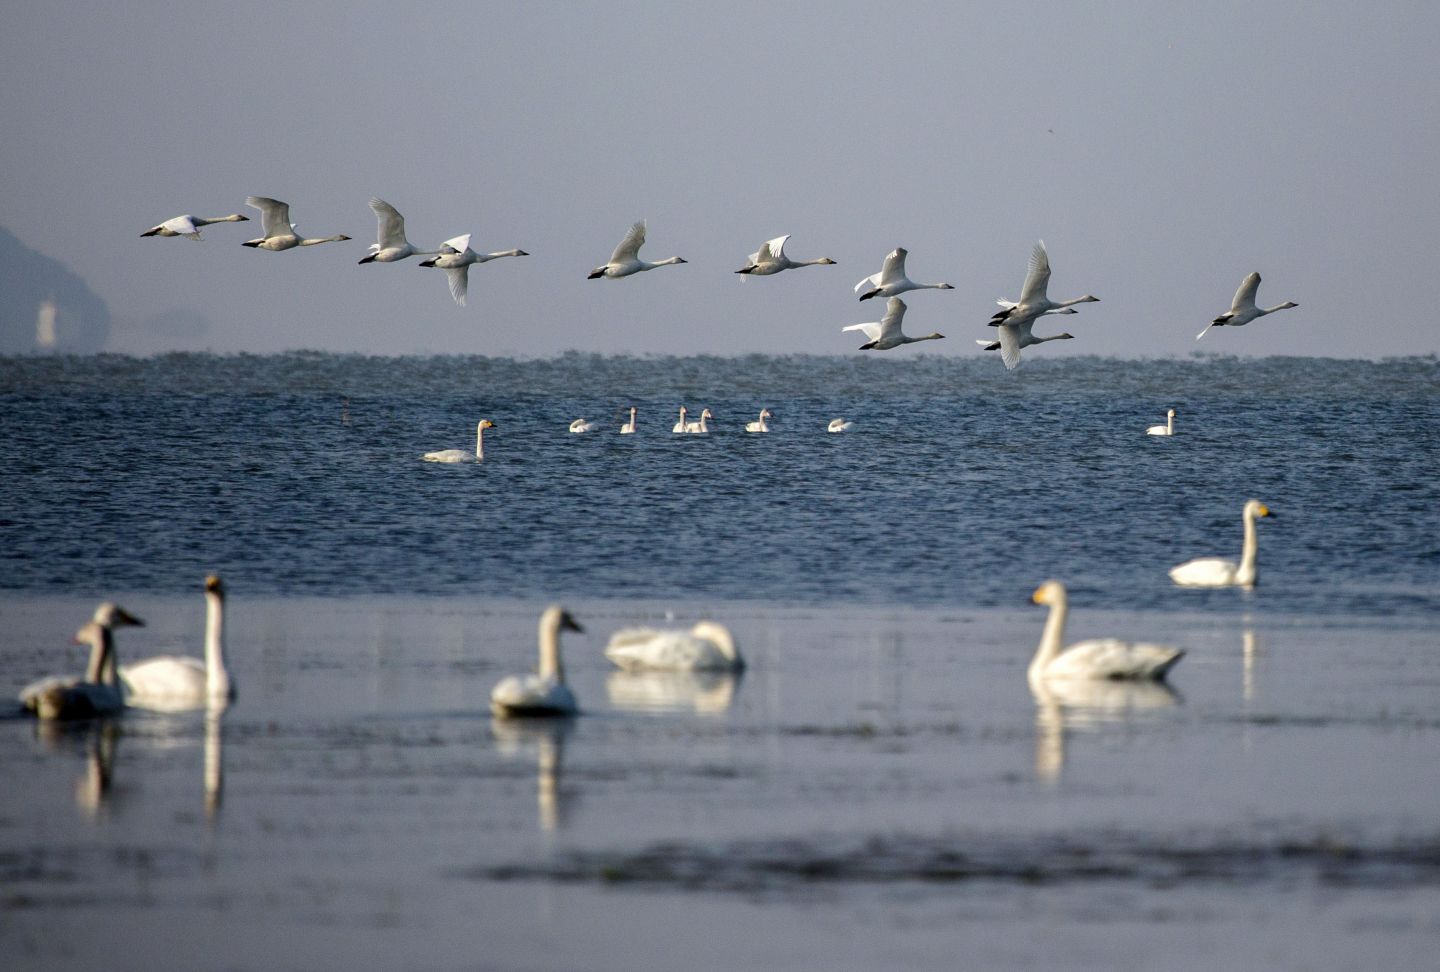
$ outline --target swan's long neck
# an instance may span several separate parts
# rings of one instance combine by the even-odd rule
[[[223,649],[224,629],[224,596],[216,591],[206,591],[207,607],[205,641],[205,656],[208,694],[212,697],[230,695],[230,680],[228,671],[225,666]]]
[[[1079,297],[1053,303],[1053,309],[1067,308],[1076,304],[1088,302],[1095,302],[1099,299],[1089,295]]]
[[[674,256],[669,258],[655,262],[640,261],[645,270],[662,266],[681,264],[688,262],[679,256]]]
[[[1167,434],[1173,434],[1174,412],[1173,410],[1167,413],[1167,421],[1166,426],[1167,430]]]
[[[945,336],[937,332],[926,335],[913,337],[907,336],[903,337],[903,343],[916,343],[922,341],[941,339]]]
[[[1258,540],[1254,514],[1247,508],[1243,517],[1244,533],[1241,558],[1236,580],[1243,585],[1253,583],[1256,575],[1256,562],[1258,550]]]
[[[561,683],[565,682],[559,647],[559,634],[561,619],[558,614],[553,616],[549,615],[542,617],[539,629],[539,663],[538,674],[543,678],[550,678]]]
[[[91,646],[91,652],[87,666],[86,681],[92,683],[99,683],[103,681],[105,675],[107,663],[112,661],[113,650],[109,630],[103,627],[98,627],[90,642]]]
[[[1073,339],[1073,335],[1066,333],[1056,334],[1058,335],[1036,337],[1032,335],[1030,344],[1037,344],[1055,340],[1066,339]]]
[[[483,459],[483,434],[484,426],[482,424],[477,426],[477,435],[475,452],[477,462]]]
[[[1287,309],[1296,305],[1286,302],[1267,308],[1257,310],[1256,317],[1270,314],[1283,309]]]
[[[347,236],[343,235],[334,235],[322,238],[300,238],[297,245],[304,246],[309,246],[327,242],[344,241],[351,239]]]
[[[1027,674],[1030,679],[1035,679],[1042,675],[1045,669],[1060,652],[1068,610],[1067,596],[1061,592],[1052,599],[1050,611],[1036,652],[1030,664]]]

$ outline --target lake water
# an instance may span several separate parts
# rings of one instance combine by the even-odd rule
[[[119,633],[122,656],[199,652],[204,574],[221,573],[230,589],[228,647],[241,694],[224,714],[148,714],[54,731],[14,716],[0,722],[0,951],[19,968],[118,967],[490,969],[781,968],[1425,968],[1440,944],[1440,658],[1432,628],[1440,612],[1440,365],[1433,357],[1362,363],[1314,359],[1131,361],[1033,356],[1013,375],[991,360],[899,355],[883,358],[366,358],[324,355],[1,358],[0,663],[9,696],[31,677],[84,665],[68,638],[102,597],[114,597],[148,623]],[[1048,576],[1071,586],[1070,639],[1111,634],[1184,646],[1170,689],[1112,685],[1032,694],[1023,674],[1045,616],[1027,597]],[[706,615],[730,624],[752,664],[740,679],[621,675],[600,654],[610,631],[635,622],[686,624]],[[492,722],[485,701],[499,677],[534,666],[536,616],[560,599],[588,629],[565,640],[566,669],[585,714],[561,726]],[[1196,555],[1239,556],[1241,504],[1253,495],[1278,515],[1259,524],[1261,581],[1255,592],[1178,590],[1164,571]],[[471,447],[478,419],[493,419],[483,464],[420,463],[429,449]],[[719,417],[712,436],[671,435],[679,404]],[[776,415],[768,437],[739,431],[765,405]],[[629,405],[639,407],[639,435],[615,435]],[[1143,435],[1177,408],[1174,438]],[[605,432],[568,434],[579,416],[603,421]],[[856,423],[844,436],[822,431],[841,414]]]

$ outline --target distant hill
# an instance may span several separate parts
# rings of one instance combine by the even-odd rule
[[[56,260],[31,250],[5,228],[0,227],[0,354],[44,352],[91,353],[103,350],[109,340],[110,316],[106,303],[90,290],[81,277]]]

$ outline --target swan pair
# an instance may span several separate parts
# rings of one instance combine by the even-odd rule
[[[708,408],[703,409],[699,421],[687,421],[688,410],[682,405],[679,410],[679,419],[672,429],[672,433],[679,434],[709,434],[708,422],[714,417]]]
[[[1285,309],[1297,307],[1296,303],[1289,301],[1264,309],[1257,307],[1256,297],[1261,278],[1259,272],[1252,272],[1244,278],[1232,301],[1230,309],[1216,318],[1196,336],[1196,340],[1203,338],[1210,328],[1220,326],[1238,327],[1243,326],[1263,316]]]
[[[184,214],[167,220],[142,233],[140,237],[184,237],[192,240],[202,241],[200,230],[203,226],[227,222],[249,221],[249,217],[241,214],[231,214],[226,216],[210,218],[202,218]]]
[[[1259,518],[1276,516],[1266,505],[1255,499],[1249,499],[1242,508],[1243,532],[1242,554],[1238,563],[1220,558],[1200,558],[1186,562],[1171,569],[1168,574],[1176,585],[1188,587],[1224,587],[1237,586],[1252,589],[1258,577],[1257,564],[1258,542],[1255,520]]]
[[[999,350],[1006,369],[1013,370],[1020,365],[1020,349],[1056,340],[1074,339],[1069,332],[1039,338],[1033,334],[1033,325],[1041,316],[1077,313],[1072,305],[1089,302],[1097,302],[1099,298],[1088,295],[1057,302],[1049,299],[1047,293],[1051,270],[1045,245],[1042,239],[1033,248],[1019,301],[997,299],[1000,310],[994,314],[989,324],[999,329],[997,341],[976,341],[987,350]]]
[[[244,246],[278,252],[298,247],[338,241],[346,241],[352,238],[342,234],[319,238],[307,238],[299,236],[289,218],[289,207],[287,203],[266,197],[248,196],[246,204],[261,211],[262,237],[244,242]]]
[[[1032,602],[1051,608],[1041,638],[1027,671],[1027,679],[1034,685],[1052,679],[1099,679],[1162,680],[1168,672],[1184,655],[1183,650],[1163,645],[1127,642],[1112,638],[1089,640],[1061,648],[1068,611],[1068,599],[1065,586],[1059,580],[1048,580],[1032,593]]]
[[[614,250],[608,262],[596,268],[588,274],[588,279],[606,278],[615,279],[654,269],[662,266],[682,264],[689,262],[678,256],[674,256],[657,262],[650,262],[639,259],[638,253],[646,238],[647,225],[645,219],[633,224],[630,230]]]
[[[116,714],[124,710],[126,700],[118,678],[113,628],[124,626],[143,626],[144,622],[114,603],[106,601],[98,606],[91,621],[77,631],[73,640],[78,644],[88,644],[91,650],[85,676],[81,678],[69,676],[51,676],[34,681],[20,691],[19,700],[24,710],[46,721],[81,719]]]
[[[912,337],[904,334],[901,329],[903,319],[908,308],[904,301],[898,297],[888,297],[885,317],[881,321],[855,324],[842,327],[842,332],[860,330],[869,338],[868,342],[860,346],[859,350],[888,350],[908,344],[931,340],[943,339],[944,335],[937,332],[918,337]]]
[[[483,460],[483,435],[486,428],[496,428],[494,423],[488,419],[482,419],[477,426],[477,433],[475,449],[473,453],[460,449],[454,449],[434,451],[424,454],[421,458],[425,461],[445,463],[458,463]]]
[[[1153,436],[1173,436],[1174,432],[1174,417],[1177,412],[1172,408],[1167,410],[1167,420],[1165,425],[1155,425],[1151,426],[1146,429],[1146,434]]]

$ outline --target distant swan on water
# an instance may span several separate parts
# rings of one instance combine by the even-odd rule
[[[1289,301],[1264,309],[1259,308],[1256,303],[1256,297],[1261,278],[1259,272],[1252,272],[1244,278],[1232,301],[1231,309],[1216,318],[1196,336],[1196,341],[1202,339],[1211,327],[1221,326],[1238,327],[1245,325],[1260,317],[1285,309],[1297,307],[1296,303]]]
[[[841,433],[846,432],[852,429],[854,425],[853,421],[846,420],[842,417],[837,417],[829,422],[827,429],[827,433]]]
[[[1068,601],[1065,586],[1057,580],[1048,580],[1031,595],[1033,603],[1050,606],[1050,611],[1039,644],[1027,671],[1030,682],[1056,678],[1126,679],[1163,679],[1170,668],[1180,660],[1184,652],[1171,646],[1126,642],[1113,638],[1089,640],[1061,648],[1068,611]]]
[[[842,332],[860,330],[869,338],[868,342],[859,346],[859,350],[887,350],[922,341],[943,339],[944,335],[937,332],[918,337],[907,336],[902,331],[902,322],[908,308],[904,301],[898,297],[890,297],[887,301],[887,311],[881,322],[869,322],[850,325],[842,327]]]
[[[760,249],[750,255],[746,265],[733,273],[751,276],[771,275],[790,269],[808,266],[834,265],[835,261],[827,257],[798,261],[790,259],[784,252],[784,245],[791,235],[787,234],[767,241],[761,245]]]
[[[561,629],[583,633],[583,628],[559,604],[549,606],[540,617],[538,636],[539,648],[539,664],[537,673],[504,678],[491,692],[491,710],[496,717],[552,717],[573,715],[579,710],[575,696],[565,683],[559,641]]]
[[[299,236],[294,226],[289,220],[289,204],[271,198],[251,196],[246,198],[246,204],[261,211],[262,237],[244,242],[243,246],[274,251],[283,251],[298,247],[315,245],[320,243],[351,240],[348,236],[340,234],[319,238],[307,238]]]
[[[568,429],[572,433],[586,433],[594,430],[598,428],[600,423],[595,421],[588,421],[582,417],[571,422]]]
[[[442,242],[438,255],[421,262],[418,266],[445,270],[453,300],[460,306],[466,306],[468,287],[468,271],[470,266],[505,257],[529,256],[525,250],[511,249],[481,254],[470,248],[471,233]]]
[[[201,707],[210,702],[227,701],[235,697],[235,685],[226,666],[224,656],[224,612],[225,590],[219,577],[211,574],[205,581],[206,614],[203,661],[194,657],[160,656],[120,667],[119,672],[128,704],[136,707],[167,710]]]
[[[908,252],[905,248],[896,248],[889,253],[883,262],[881,271],[863,279],[855,285],[854,292],[860,295],[859,300],[864,301],[877,296],[894,297],[902,293],[919,289],[955,289],[950,283],[917,283],[910,280],[906,275],[905,263]]]
[[[679,434],[684,434],[687,430],[687,417],[688,411],[686,407],[682,405],[679,410],[679,418],[672,429],[672,433]]]
[[[746,423],[746,431],[753,433],[767,433],[770,431],[766,419],[773,417],[771,412],[766,408],[762,408],[759,413],[757,420]]]
[[[702,412],[699,421],[685,423],[684,432],[692,434],[708,434],[709,430],[708,425],[708,421],[714,418],[710,410],[706,407]]]
[[[477,435],[475,449],[473,453],[458,449],[435,451],[424,454],[421,458],[426,461],[446,463],[458,463],[483,460],[483,434],[485,429],[497,427],[488,419],[482,419],[477,426]]]
[[[96,610],[91,621],[75,633],[75,642],[92,646],[85,677],[81,678],[70,676],[50,676],[31,683],[21,690],[19,699],[24,710],[44,720],[78,719],[118,713],[124,709],[124,698],[118,682],[113,628],[121,626],[143,626],[143,622],[112,602],[103,602]]]
[[[241,214],[231,214],[226,216],[210,218],[201,218],[186,214],[171,218],[143,232],[140,237],[184,237],[199,242],[202,238],[200,230],[203,226],[226,222],[249,221],[249,217]]]
[[[1258,577],[1257,561],[1258,541],[1255,521],[1257,517],[1275,517],[1269,508],[1258,500],[1252,499],[1246,502],[1242,510],[1243,527],[1244,531],[1241,557],[1238,563],[1220,558],[1198,558],[1172,568],[1168,574],[1176,585],[1191,587],[1253,587]]]
[[[590,272],[587,279],[606,278],[618,278],[668,265],[685,264],[686,260],[677,256],[656,262],[650,262],[639,259],[638,252],[645,241],[647,228],[646,221],[642,220],[635,223],[615,249],[609,261]]]
[[[632,405],[629,409],[629,420],[621,426],[619,430],[619,434],[634,434],[636,431],[636,420],[637,408]]]
[[[1151,426],[1146,429],[1146,434],[1153,436],[1172,436],[1174,433],[1174,417],[1177,412],[1172,408],[1167,410],[1167,420],[1165,425],[1155,425]]]
[[[688,631],[660,630],[649,628],[631,628],[615,631],[604,651],[606,657],[621,668],[630,671],[653,670],[678,671],[740,671],[745,664],[728,629],[714,621],[701,621]]]

